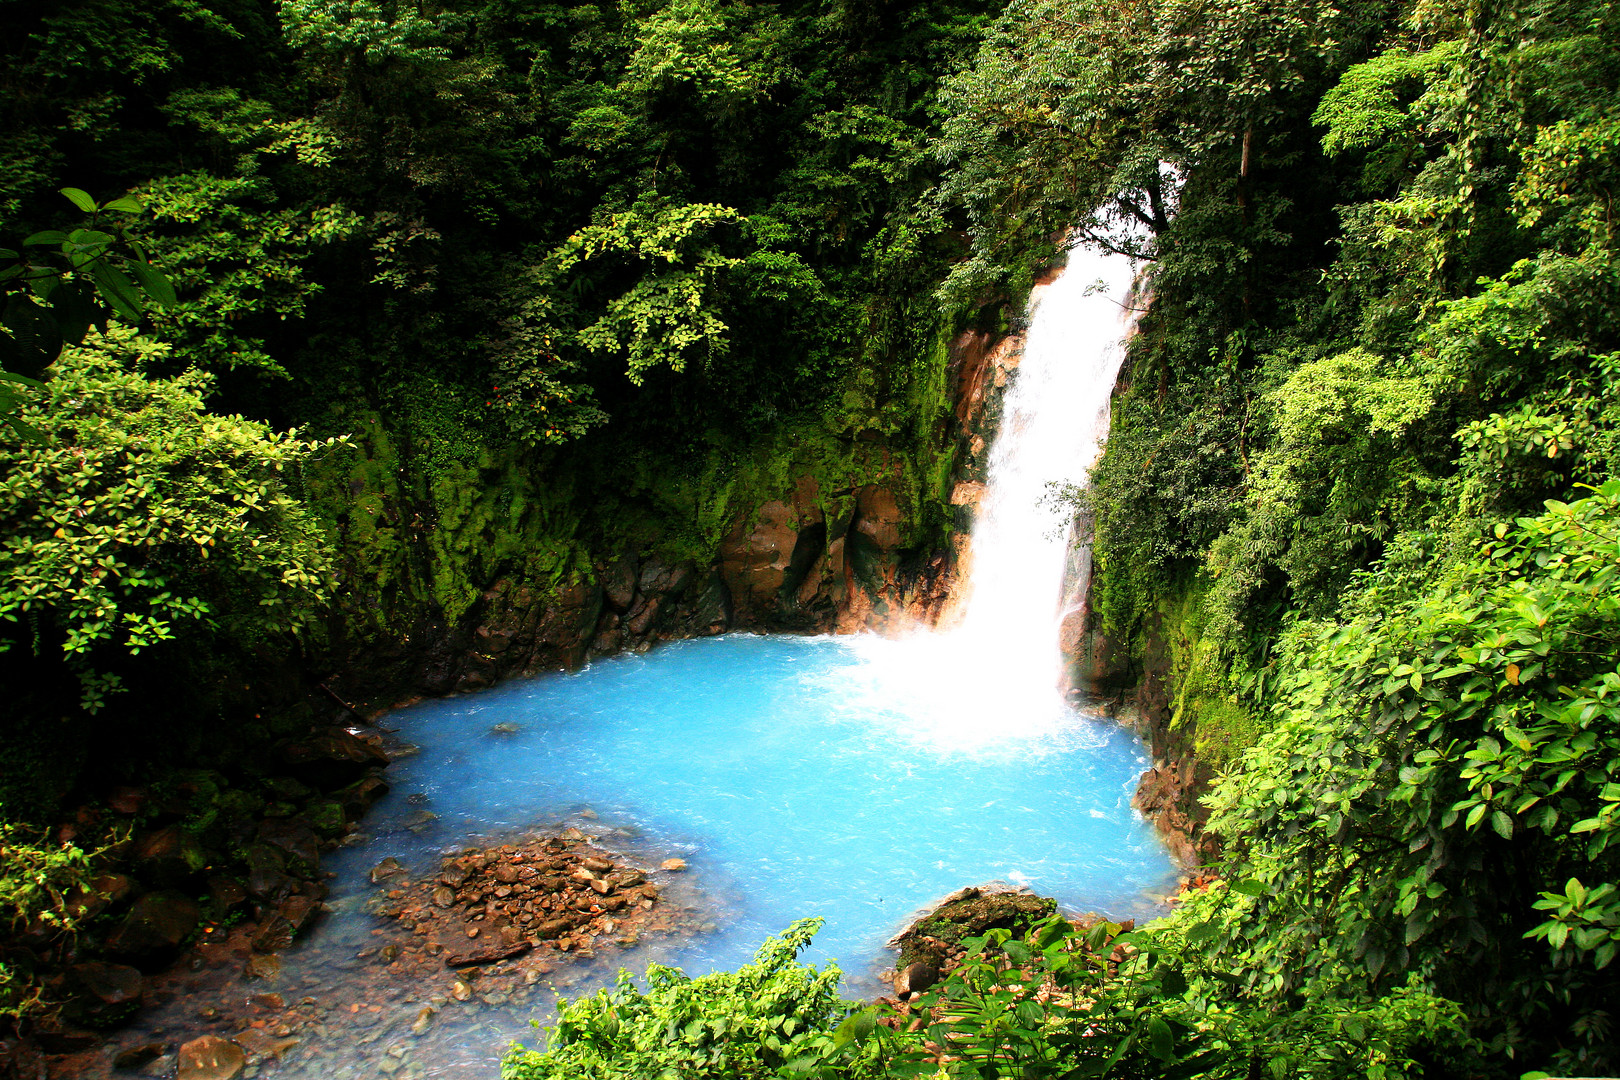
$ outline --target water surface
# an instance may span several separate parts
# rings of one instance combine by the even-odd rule
[[[354,861],[369,864],[387,853],[419,866],[468,839],[568,819],[597,834],[626,828],[641,847],[685,857],[693,877],[728,906],[720,930],[696,941],[677,958],[691,972],[741,964],[761,939],[806,914],[828,918],[816,949],[858,977],[882,959],[882,943],[920,906],[962,885],[997,879],[1023,884],[1070,907],[1122,916],[1146,914],[1173,882],[1173,867],[1151,828],[1130,808],[1130,795],[1148,760],[1130,732],[1069,707],[1031,716],[1030,702],[1011,694],[1004,707],[968,694],[971,671],[939,671],[939,694],[888,696],[914,688],[919,673],[899,661],[903,644],[868,638],[736,636],[670,644],[648,654],[599,661],[577,673],[517,681],[469,696],[427,702],[393,713],[386,722],[422,751],[392,767],[395,793],[377,812],[381,837]],[[423,809],[439,816],[419,834],[389,830],[391,819],[421,819]],[[952,677],[981,715],[964,717],[950,707]]]

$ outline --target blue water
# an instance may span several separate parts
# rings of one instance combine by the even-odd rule
[[[637,846],[686,858],[694,884],[725,903],[718,931],[698,939],[674,958],[691,973],[745,962],[762,939],[806,914],[826,917],[816,953],[837,959],[851,976],[870,970],[883,959],[882,944],[921,906],[961,886],[996,879],[1026,885],[1070,908],[1124,916],[1150,914],[1175,871],[1154,831],[1130,807],[1131,793],[1148,762],[1134,737],[1114,724],[1073,711],[1031,729],[1013,717],[982,715],[966,738],[883,698],[875,639],[732,636],[671,644],[648,654],[599,661],[577,673],[516,681],[474,695],[426,702],[395,712],[387,722],[422,751],[391,768],[397,793],[416,795],[394,811],[438,814],[423,840],[434,853],[474,835],[489,836],[565,819],[599,835],[609,826],[637,834]]]
[[[599,661],[576,673],[548,675],[400,709],[381,721],[403,755],[387,771],[394,790],[363,820],[364,831],[322,861],[334,875],[326,916],[282,957],[279,975],[251,984],[228,972],[229,1017],[210,1020],[186,994],[146,1013],[124,1040],[178,1041],[203,1032],[229,1034],[253,1018],[298,1042],[274,1068],[280,1080],[366,1080],[388,1071],[399,1080],[492,1080],[511,1041],[542,1042],[530,1021],[550,1022],[558,996],[576,997],[611,982],[620,963],[637,973],[653,962],[678,965],[692,975],[745,963],[762,940],[808,914],[827,919],[809,961],[841,963],[845,997],[870,998],[884,989],[875,976],[894,961],[884,944],[919,908],[964,885],[1001,879],[1056,897],[1066,909],[1140,918],[1158,914],[1176,876],[1163,845],[1128,803],[1147,758],[1128,731],[1066,705],[1049,684],[1050,664],[1015,647],[957,633],[888,640],[872,636],[802,638],[737,635],[667,645],[647,654]],[[547,950],[489,969],[451,969],[423,951],[425,943],[373,908],[395,881],[373,886],[367,872],[387,856],[400,860],[420,882],[449,851],[554,833],[575,826],[629,863],[652,868],[673,855],[688,860],[687,873],[652,875],[663,889],[659,909],[682,933],[649,933],[631,947],[566,957]],[[271,1008],[247,997],[269,990],[285,1001]],[[435,1014],[428,1032],[412,1031],[424,1008]],[[384,947],[405,949],[394,965]]]

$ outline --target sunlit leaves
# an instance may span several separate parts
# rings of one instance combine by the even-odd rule
[[[20,418],[41,434],[40,440],[0,445],[0,623],[51,627],[61,632],[58,647],[86,677],[85,705],[93,710],[116,684],[97,674],[95,655],[104,648],[137,654],[205,620],[243,639],[298,630],[330,587],[330,554],[320,530],[290,494],[284,473],[322,448],[240,418],[208,414],[201,405],[206,378],[195,372],[174,380],[147,379],[138,368],[161,358],[168,348],[116,326],[63,354],[46,382],[21,401]],[[13,633],[0,639],[0,647],[20,647]]]

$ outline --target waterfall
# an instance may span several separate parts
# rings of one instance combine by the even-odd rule
[[[1064,615],[1065,583],[1071,536],[1047,498],[1050,483],[1081,482],[1097,457],[1107,428],[1109,400],[1122,359],[1133,273],[1126,257],[1074,248],[1058,278],[1032,292],[1025,347],[1016,374],[1005,395],[1000,429],[991,450],[987,481],[971,536],[971,569],[960,600],[963,610],[957,632],[1000,654],[1056,659],[1059,622]],[[1083,574],[1089,570],[1089,559],[1080,559]]]
[[[1109,403],[1130,322],[1133,270],[1128,258],[1076,247],[1056,279],[1032,291],[1024,350],[1008,387],[971,538],[967,570],[958,589],[958,618],[951,627],[892,640],[862,638],[868,703],[902,702],[906,732],[934,744],[978,751],[1018,738],[1071,731],[1072,715],[1061,697],[1059,631],[1065,612],[1066,566],[1071,560],[1068,520],[1048,499],[1049,483],[1083,483],[1106,433]],[[1072,561],[1089,577],[1089,551]],[[1084,580],[1077,580],[1073,594],[1083,603]]]

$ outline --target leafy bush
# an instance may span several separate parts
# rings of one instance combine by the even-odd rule
[[[173,379],[148,379],[140,367],[168,354],[167,347],[114,324],[62,355],[20,416],[45,437],[40,442],[13,436],[0,444],[0,619],[15,628],[0,636],[0,651],[19,646],[63,655],[80,675],[84,708],[94,711],[120,682],[104,661],[119,653],[135,654],[201,623],[241,641],[296,631],[312,616],[330,588],[330,552],[323,534],[292,494],[293,472],[322,446],[241,418],[209,414],[203,407],[208,378],[195,371]]]
[[[1343,619],[1301,624],[1289,634],[1277,725],[1216,792],[1212,824],[1264,889],[1224,911],[1220,944],[1256,994],[1276,1001],[1322,983],[1384,987],[1407,971],[1528,1025],[1544,1025],[1553,1006],[1567,1021],[1563,1066],[1587,1072],[1612,1066],[1603,1007],[1620,986],[1611,965],[1620,944],[1620,843],[1620,675],[1614,660],[1620,633],[1620,481],[1611,481],[1576,503],[1549,502],[1544,513],[1496,525],[1486,537],[1452,550],[1408,536],[1379,571],[1365,576]],[[1542,972],[1539,986],[1521,981],[1527,967]],[[1511,1029],[1498,1018],[1492,1024],[1510,1045]]]
[[[89,893],[90,863],[88,853],[71,844],[52,846],[27,827],[7,821],[0,807],[0,924],[11,934],[30,927],[45,939],[72,935],[83,909],[75,909],[70,901],[74,894]],[[0,1019],[16,1020],[48,1008],[40,983],[0,958]]]
[[[928,1076],[972,1080],[1104,1077],[1226,1077],[1393,1078],[1422,1075],[1423,1056],[1469,1048],[1459,1008],[1411,985],[1378,998],[1347,1002],[1329,996],[1281,1013],[1256,1008],[1231,992],[1232,979],[1196,968],[1199,916],[1126,934],[1118,923],[1101,922],[1083,929],[1052,915],[1021,936],[1002,928],[964,941],[964,956],[937,987],[912,1002],[907,1013],[838,999],[836,966],[820,971],[794,962],[822,921],[805,919],[763,945],[750,966],[691,979],[666,967],[649,968],[645,993],[622,971],[616,987],[564,1006],[547,1051],[512,1048],[503,1066],[502,1080],[782,1077],[858,1080]]]
[[[618,1080],[736,1078],[774,1076],[792,1061],[824,1051],[834,1041],[828,1032],[857,1009],[835,993],[841,974],[834,964],[820,971],[795,961],[823,923],[821,919],[803,919],[760,947],[753,962],[733,972],[717,972],[692,979],[677,970],[655,964],[646,971],[647,991],[638,990],[629,974],[621,970],[616,986],[563,1006],[546,1051],[531,1051],[515,1045],[502,1065],[502,1080]],[[851,1077],[877,1076],[874,1060],[862,1055],[847,1065]],[[872,1030],[869,1015],[864,1030]]]

